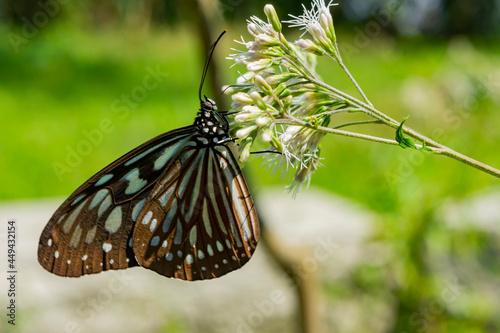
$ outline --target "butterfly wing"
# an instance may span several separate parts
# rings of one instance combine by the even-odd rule
[[[230,150],[224,144],[213,147],[199,147],[185,146],[176,158],[172,159],[166,169],[165,173],[156,185],[138,217],[133,234],[133,247],[138,261],[141,266],[151,269],[164,276],[187,280],[211,279],[223,275],[244,265],[251,257],[259,239],[259,225],[254,205],[236,160]]]
[[[195,126],[190,126],[168,132],[154,138],[131,151],[97,173],[75,191],[56,211],[41,234],[38,251],[38,262],[47,270],[57,275],[72,277],[98,273],[104,270],[122,269],[138,265],[132,249],[131,236],[134,224],[151,191],[162,174],[170,159],[186,144],[196,131]]]

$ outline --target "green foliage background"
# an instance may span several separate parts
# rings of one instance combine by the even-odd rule
[[[126,25],[83,29],[77,14],[68,19],[61,18],[42,29],[16,52],[6,37],[0,41],[0,121],[2,128],[0,147],[1,200],[66,196],[102,167],[151,137],[169,130],[190,124],[198,107],[197,92],[204,57],[192,28],[183,24],[172,27],[153,27],[139,31]],[[379,214],[374,240],[389,246],[389,259],[384,265],[374,264],[358,267],[346,281],[322,281],[329,302],[362,297],[367,299],[366,311],[380,303],[389,304],[392,317],[391,331],[466,332],[500,331],[500,304],[498,300],[500,261],[499,235],[476,227],[472,220],[463,228],[449,229],[445,216],[437,213],[446,202],[465,200],[479,194],[496,193],[500,190],[497,179],[447,158],[348,138],[330,136],[325,138],[322,150],[324,166],[313,177],[312,184],[360,203]],[[410,115],[407,125],[463,153],[493,166],[500,167],[498,144],[500,140],[500,45],[480,37],[423,38],[400,39],[384,34],[371,39],[362,47],[352,48],[357,33],[348,26],[337,30],[340,42],[348,51],[344,60],[376,107],[398,120]],[[169,76],[123,118],[113,111],[113,103],[142,83],[149,67],[158,67]],[[110,119],[112,128],[91,146],[90,151],[59,177],[53,163],[67,164],[68,153],[87,139],[85,132],[96,132],[102,119]],[[466,287],[458,299],[422,322],[419,314],[442,295],[444,281],[456,279]],[[262,158],[256,157],[244,168],[256,194],[270,185],[282,184],[278,175],[272,176],[259,166]],[[354,94],[354,90],[333,63],[321,60],[319,72],[325,80]],[[217,58],[224,58],[240,34],[245,34],[245,27],[235,23],[217,51]],[[238,74],[228,60],[221,60],[228,85]],[[0,34],[21,33],[21,27],[1,25]],[[367,132],[393,137],[394,133],[374,127]],[[366,319],[367,332],[372,323]]]

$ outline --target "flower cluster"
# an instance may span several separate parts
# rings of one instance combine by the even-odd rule
[[[324,0],[314,0],[312,10],[305,10],[303,15],[288,22],[293,26],[301,26],[313,36],[313,40],[300,39],[294,43],[289,43],[282,33],[282,26],[273,5],[266,5],[264,9],[268,22],[254,16],[249,19],[247,27],[253,41],[237,40],[245,49],[229,56],[235,63],[245,66],[247,72],[241,73],[235,85],[224,88],[227,93],[232,95],[232,109],[237,112],[232,123],[232,128],[240,146],[240,161],[245,162],[248,158],[252,147],[257,140],[271,145],[278,154],[266,154],[265,162],[273,171],[282,170],[283,177],[294,172],[294,181],[290,187],[296,191],[301,189],[303,183],[308,183],[312,174],[320,164],[320,142],[325,134],[317,129],[328,125],[332,111],[348,107],[348,105],[319,84],[315,68],[317,55],[336,53],[335,35],[329,5],[325,5]]]
[[[283,178],[292,175],[294,180],[290,187],[296,192],[311,179],[312,174],[320,164],[320,144],[325,134],[335,134],[412,149],[447,156],[491,174],[500,177],[500,170],[471,159],[405,126],[403,122],[397,121],[375,108],[344,64],[338,48],[330,7],[334,5],[331,1],[326,5],[324,0],[312,0],[311,10],[304,7],[303,14],[283,22],[304,31],[300,39],[290,44],[282,33],[282,24],[272,4],[264,6],[266,21],[254,16],[249,19],[247,27],[252,38],[248,41],[242,38],[238,43],[244,48],[229,56],[236,64],[243,65],[246,69],[238,78],[236,84],[223,88],[233,98],[234,119],[231,124],[232,134],[240,148],[239,160],[245,163],[251,152],[258,150],[254,144],[260,142],[271,146],[270,150],[280,154],[265,154],[265,163],[274,172],[281,170]],[[361,100],[322,81],[315,71],[316,56],[324,56],[337,63],[359,93]],[[372,124],[388,126],[395,131],[395,140],[361,133],[356,130],[344,130],[348,127]],[[310,39],[303,38],[306,33]]]

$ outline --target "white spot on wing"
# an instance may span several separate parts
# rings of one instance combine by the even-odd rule
[[[95,186],[99,186],[104,184],[110,180],[115,175],[111,174],[107,174],[103,176],[95,183]]]
[[[198,258],[200,259],[204,259],[205,257],[205,256],[202,250],[198,250]]]
[[[142,208],[143,207],[146,200],[147,199],[143,199],[137,203],[134,207],[131,216],[133,221],[136,221],[138,216],[139,215]]]
[[[69,233],[77,217],[80,213],[82,209],[85,205],[88,199],[86,199],[86,200],[79,204],[79,206],[75,209],[64,223],[63,227],[62,228],[64,233],[67,234]]]
[[[157,219],[153,219],[151,223],[150,228],[149,227],[150,232],[153,232],[155,230],[157,223]]]
[[[191,246],[194,246],[196,242],[197,238],[197,229],[195,224],[191,229],[189,238]]]
[[[209,256],[213,256],[214,254],[213,250],[210,244],[208,244],[207,247],[207,251],[209,255]]]
[[[98,218],[100,218],[100,217],[111,205],[112,204],[111,195],[108,195],[103,201],[100,206],[98,212]]]
[[[98,225],[94,225],[94,227],[90,229],[87,233],[85,240],[85,243],[89,245],[93,242],[96,234],[97,226]]]
[[[132,194],[136,193],[140,190],[145,186],[147,185],[147,181],[142,179],[139,177],[140,173],[138,168],[134,168],[128,173],[124,176],[123,175],[122,180],[125,179],[129,181],[127,188],[125,190],[125,194],[129,195]]]
[[[109,192],[109,190],[105,188],[100,190],[94,195],[94,196],[89,206],[90,211],[91,210],[95,208],[106,196]]]
[[[203,200],[202,218],[204,223],[205,229],[210,238],[211,236],[212,238],[212,230],[209,216],[208,211],[207,204],[207,200]],[[212,186],[211,184],[207,184],[207,186]],[[216,209],[218,208],[213,208]]]
[[[178,150],[189,138],[188,136],[187,138],[176,143],[164,149],[164,150],[161,156],[155,160],[154,165],[154,170],[158,170],[164,167],[165,165]]]
[[[142,221],[142,224],[147,225],[150,221],[153,214],[152,210],[151,212],[150,210],[144,217]]]
[[[78,224],[73,232],[73,234],[70,240],[69,245],[70,248],[77,248],[82,234],[82,229],[80,225],[81,224]]]
[[[176,214],[177,210],[177,200],[174,200],[165,219],[163,223],[162,229],[164,233],[167,233],[169,231],[173,217]]]
[[[151,240],[151,246],[157,246],[159,243],[160,237],[158,236],[154,236]]]
[[[181,221],[178,221],[177,226],[177,228],[174,240],[174,244],[179,245],[181,243],[182,239],[182,226],[180,222]]]
[[[108,243],[104,242],[106,243],[103,243],[102,248],[104,252],[109,253],[107,252],[111,251],[112,247],[112,245]]]
[[[55,251],[54,256],[56,258],[60,257],[59,256],[59,252],[57,251]]]
[[[190,254],[189,253],[186,257],[186,261],[188,264],[192,264],[193,262],[193,256]]]
[[[121,206],[116,206],[111,212],[107,219],[106,220],[105,225],[105,229],[111,234],[116,232],[119,230],[122,223],[122,211]]]
[[[87,194],[82,194],[76,198],[71,204],[71,206],[75,205],[76,204],[83,199],[86,195]]]

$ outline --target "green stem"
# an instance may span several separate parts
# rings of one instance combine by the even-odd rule
[[[500,178],[500,170],[473,159],[469,157],[459,153],[447,147],[443,146],[441,155],[442,154],[449,157],[480,170],[496,177]]]
[[[277,123],[302,126],[318,130],[319,132],[334,134],[381,143],[397,146],[399,146],[398,142],[394,140],[386,139],[368,135],[346,131],[333,128],[324,127],[320,126],[316,127],[308,123],[290,115],[287,115],[285,119],[277,119],[273,121]],[[447,147],[437,143],[429,139],[429,140],[437,145],[437,147],[431,147],[427,146],[427,149],[431,150],[433,153],[449,157],[494,176],[500,178],[500,170],[473,159],[457,152]],[[419,137],[426,138],[415,132],[414,133]],[[415,145],[418,149],[422,148],[422,145]]]
[[[365,120],[361,121],[354,121],[345,123],[331,127],[334,129],[338,129],[341,128],[355,125],[370,124],[383,124],[381,121],[377,120]]]
[[[360,94],[363,98],[367,104],[373,107],[372,103],[369,100],[357,82],[343,62],[342,58],[341,57],[339,52],[338,54],[338,49],[336,46],[337,52],[334,57],[328,53],[326,53],[327,56],[338,63],[341,67],[342,69],[351,81]]]

